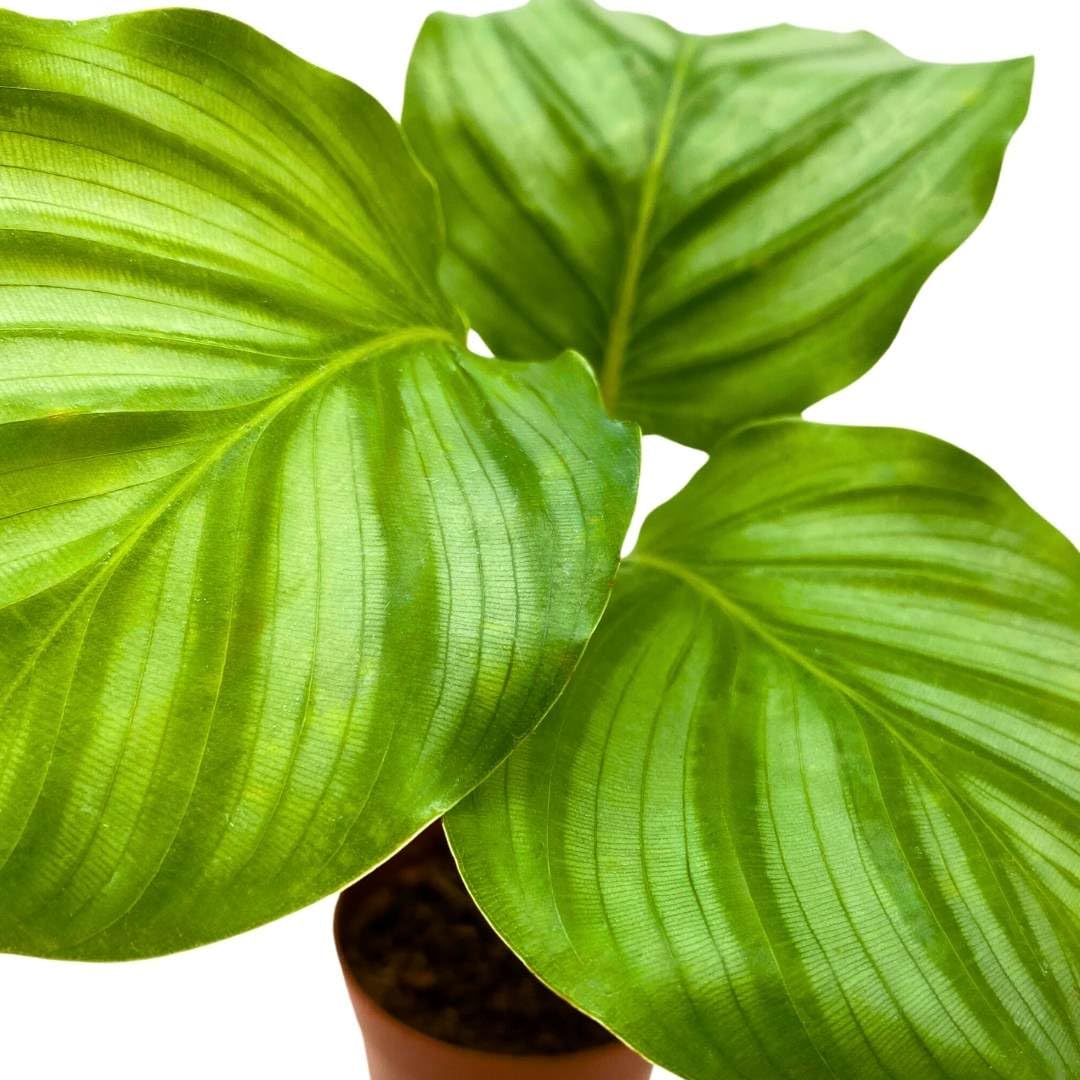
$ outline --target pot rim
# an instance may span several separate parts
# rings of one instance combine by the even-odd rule
[[[385,1025],[433,1047],[449,1048],[460,1054],[483,1060],[506,1060],[522,1062],[587,1062],[614,1053],[629,1053],[637,1056],[637,1052],[625,1044],[609,1031],[610,1041],[605,1044],[551,1054],[516,1054],[480,1049],[440,1039],[411,1026],[388,1011],[360,985],[348,963],[342,947],[342,922],[347,889],[339,893],[335,906],[333,920],[333,932],[336,950],[346,984],[355,1001],[360,1000],[366,1010],[372,1013]]]

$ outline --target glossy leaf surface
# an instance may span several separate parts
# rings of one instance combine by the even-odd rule
[[[441,240],[434,195],[389,116],[360,89],[303,62],[241,24],[203,12],[163,11],[71,24],[0,15],[0,949],[107,959],[170,951],[234,933],[326,895],[381,860],[483,778],[539,720],[561,688],[604,604],[635,488],[636,435],[605,419],[589,368],[578,356],[524,366],[475,357],[459,344],[463,327],[434,281]]]
[[[717,37],[689,37],[652,18],[610,13],[587,0],[535,0],[521,9],[477,18],[432,15],[420,35],[410,69],[404,120],[408,137],[438,182],[449,224],[448,286],[496,354],[529,358],[572,346],[593,361],[609,408],[650,430],[706,449],[724,428],[742,421],[798,411],[858,377],[884,352],[923,279],[972,231],[990,202],[1005,145],[1026,110],[1032,65],[1026,60],[960,66],[918,63],[869,34],[835,34],[784,26]]]
[[[1080,554],[983,466],[944,443],[902,431],[827,427],[790,421],[753,426],[726,440],[683,492],[651,516],[618,578],[611,604],[555,712],[494,776],[447,816],[451,840],[472,891],[495,926],[543,979],[669,1070],[693,1078],[1062,1078],[1080,1073],[1076,914],[1080,907]]]

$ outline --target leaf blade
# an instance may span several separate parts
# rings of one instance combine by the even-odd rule
[[[433,193],[389,116],[360,89],[308,65],[239,23],[206,13],[163,11],[69,24],[2,15],[0,248],[11,301],[0,316],[0,789],[0,949],[99,960],[155,955],[237,933],[330,893],[383,859],[481,779],[548,710],[602,609],[632,499],[637,456],[634,432],[604,420],[593,378],[579,357],[516,366],[473,356],[461,346],[462,323],[434,281],[441,237]]]
[[[657,1062],[686,1076],[1008,1075],[1057,1076],[1076,1066],[1080,1025],[1071,988],[1079,956],[1072,918],[1077,877],[1080,555],[985,468],[944,444],[906,432],[821,427],[794,421],[758,425],[728,437],[684,492],[651,516],[620,575],[611,605],[551,720],[446,819],[469,888],[499,931],[542,977]]]
[[[409,71],[404,121],[410,140],[440,185],[451,237],[443,280],[499,355],[540,356],[553,347],[573,347],[594,362],[610,408],[652,431],[707,449],[724,429],[751,420],[798,411],[860,375],[885,351],[924,278],[972,231],[989,205],[1005,145],[1025,112],[1032,67],[1027,60],[956,66],[917,63],[868,34],[833,34],[786,26],[718,37],[683,35],[656,20],[606,11],[585,0],[537,0],[519,10],[474,18],[432,15],[420,34]]]

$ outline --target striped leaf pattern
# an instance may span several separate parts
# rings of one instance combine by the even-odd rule
[[[817,1077],[1065,1080],[1080,1073],[1080,941],[1080,554],[986,468],[950,446],[914,433],[779,421],[752,426],[726,439],[684,492],[652,515],[618,577],[613,600],[554,714],[492,778],[448,815],[449,835],[469,885],[493,923],[540,976],[649,1057],[686,1077],[809,1080]]]
[[[561,689],[605,602],[636,485],[637,435],[605,418],[592,374],[580,356],[519,365],[473,356],[461,346],[462,324],[434,280],[441,244],[434,194],[388,115],[361,90],[298,59],[241,24],[204,12],[160,11],[73,24],[0,16],[0,949],[94,960],[159,954],[229,935],[318,899],[382,860],[487,775],[544,714]]]
[[[477,18],[432,15],[420,35],[409,72],[404,121],[410,140],[439,183],[449,225],[448,287],[498,355],[533,357],[573,346],[597,368],[608,407],[653,431],[707,449],[724,428],[746,420],[798,411],[858,377],[882,355],[925,277],[974,229],[990,202],[1006,143],[1026,110],[1031,73],[1029,60],[957,66],[914,62],[869,34],[833,34],[783,26],[715,38],[683,35],[655,19],[609,12],[587,0],[533,0],[521,9]]]

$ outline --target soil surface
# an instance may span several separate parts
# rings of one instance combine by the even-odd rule
[[[482,1050],[511,1054],[556,1054],[608,1043],[611,1034],[541,984],[501,941],[472,902],[457,871],[441,828],[436,827],[351,890],[341,918],[341,948],[359,984],[387,1011],[410,1026],[443,1041]]]

